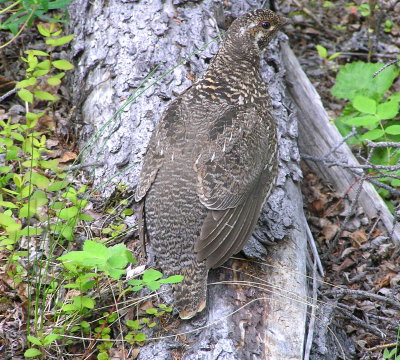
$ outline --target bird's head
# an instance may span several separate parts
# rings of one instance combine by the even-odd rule
[[[229,43],[231,49],[236,47],[237,51],[248,52],[249,54],[258,53],[265,49],[267,45],[279,29],[286,23],[286,19],[267,9],[259,9],[248,13],[236,19],[229,28],[226,34],[226,42]]]

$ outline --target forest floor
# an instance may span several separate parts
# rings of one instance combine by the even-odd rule
[[[335,193],[329,185],[322,182],[304,165],[303,193],[308,220],[319,249],[325,274],[324,282],[319,289],[319,298],[323,304],[329,303],[335,309],[331,325],[340,339],[336,343],[337,348],[343,347],[349,359],[395,359],[400,353],[399,343],[400,266],[399,248],[388,235],[377,227],[378,219],[368,219],[361,208],[355,210],[354,215],[344,229],[340,226],[351,204],[344,194]],[[368,1],[343,2],[290,0],[280,2],[280,11],[292,20],[287,30],[290,44],[306,73],[318,91],[332,121],[342,115],[345,102],[334,97],[331,92],[340,66],[357,61],[387,63],[400,55],[400,3],[396,1],[379,2],[374,12],[369,11]],[[320,339],[316,335],[311,359],[329,359],[329,355],[320,357],[324,352],[323,344],[329,346],[329,341]],[[329,56],[340,53],[334,60],[323,59],[318,53],[316,45],[324,46]],[[400,91],[400,77],[390,89],[390,93]],[[395,209],[399,210],[399,198],[393,195],[390,200]],[[319,316],[323,316],[326,310],[322,304]],[[334,241],[337,234],[341,229],[341,236]],[[355,153],[359,153],[361,149],[354,148]]]

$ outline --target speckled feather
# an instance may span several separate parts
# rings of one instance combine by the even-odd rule
[[[136,192],[136,200],[142,202],[139,217],[140,235],[143,241],[147,238],[154,249],[158,265],[166,275],[183,274],[186,280],[174,287],[175,306],[183,318],[190,318],[203,309],[206,303],[206,287],[208,270],[221,264],[243,247],[255,226],[263,203],[273,188],[277,171],[277,146],[276,129],[266,87],[259,73],[259,62],[260,52],[284,23],[283,19],[269,10],[256,10],[237,19],[227,32],[221,48],[204,76],[172,102],[165,112],[152,135],[144,160]],[[267,21],[270,25],[269,29],[264,28]]]

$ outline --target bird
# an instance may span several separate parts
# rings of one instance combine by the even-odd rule
[[[270,41],[286,22],[285,18],[268,9],[258,9],[237,18],[227,30],[218,51],[203,76],[172,101],[161,117],[152,134],[144,156],[134,198],[139,204],[138,220],[139,236],[144,247],[150,244],[154,252],[156,264],[165,276],[180,274],[184,276],[183,282],[173,285],[174,306],[177,310],[181,319],[190,319],[206,307],[207,291],[207,279],[209,270],[219,266],[242,249],[255,227],[263,204],[275,185],[278,166],[278,146],[276,125],[268,92],[259,70],[261,53]]]

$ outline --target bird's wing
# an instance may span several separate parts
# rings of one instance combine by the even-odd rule
[[[258,180],[268,161],[273,144],[268,142],[267,132],[275,131],[268,118],[263,120],[263,116],[271,116],[258,110],[256,106],[236,106],[227,109],[213,124],[209,131],[209,140],[195,163],[198,179],[198,193],[201,203],[211,210],[224,210],[235,207],[243,201]]]
[[[257,221],[261,207],[267,193],[272,188],[266,179],[272,171],[275,158],[274,143],[268,141],[267,131],[276,131],[270,123],[271,115],[263,113],[255,107],[236,107],[228,110],[215,123],[210,132],[210,144],[201,155],[197,165],[198,181],[198,189],[200,200],[209,210],[201,230],[200,236],[195,246],[199,260],[207,259],[207,268],[218,266],[233,254],[240,250],[250,235]],[[263,120],[263,115],[270,118]]]
[[[185,128],[183,116],[181,108],[181,98],[178,98],[173,101],[163,115],[152,134],[147,148],[137,186],[135,196],[135,200],[138,202],[144,197],[156,177],[158,171],[163,164],[166,153],[171,145],[184,137]]]

